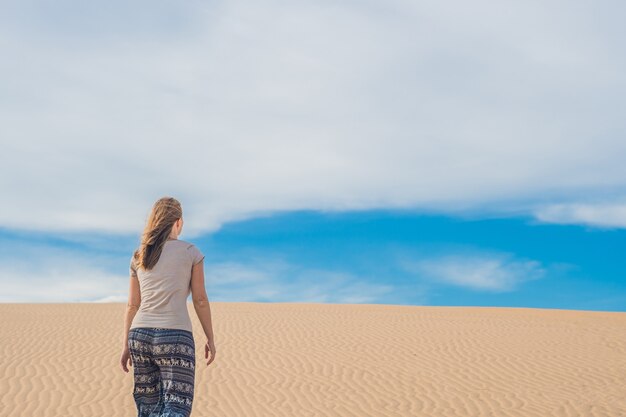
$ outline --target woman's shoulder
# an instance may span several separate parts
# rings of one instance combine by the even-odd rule
[[[200,250],[196,244],[183,240],[177,239],[179,245],[184,248],[188,251],[194,254],[201,251]]]
[[[187,250],[187,252],[191,258],[192,262],[194,265],[204,259],[204,255],[200,248],[194,244],[195,243],[185,241],[181,241],[181,245],[185,245],[184,246]]]
[[[194,243],[179,239],[177,239],[178,244],[185,247],[186,248],[190,248],[196,245]]]

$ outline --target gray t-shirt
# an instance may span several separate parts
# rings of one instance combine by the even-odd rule
[[[159,260],[150,271],[146,271],[142,268],[137,268],[134,258],[131,255],[130,274],[138,277],[141,296],[141,304],[129,329],[139,327],[149,327],[179,329],[192,331],[192,326],[187,307],[187,298],[191,291],[191,276],[192,266],[203,260],[205,255],[193,244],[179,239],[165,241]]]

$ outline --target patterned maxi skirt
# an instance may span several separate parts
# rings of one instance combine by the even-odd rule
[[[129,349],[134,370],[134,383],[133,396],[137,407],[138,417],[190,417],[194,393],[195,371],[195,346],[192,332],[185,330],[161,328],[149,328],[132,328],[129,332]]]

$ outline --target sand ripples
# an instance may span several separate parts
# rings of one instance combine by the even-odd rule
[[[611,313],[529,309],[317,304],[211,303],[218,353],[215,363],[205,367],[202,331],[190,305],[196,343],[197,362],[193,416],[464,416],[531,417],[626,416],[626,313]],[[124,304],[0,304],[1,323],[0,416],[68,417],[133,416],[132,373],[124,374],[117,363],[120,352]]]

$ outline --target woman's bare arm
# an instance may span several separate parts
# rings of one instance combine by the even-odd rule
[[[141,302],[141,298],[139,282],[137,277],[131,274],[130,278],[129,291],[129,295],[126,310],[124,323],[123,340],[123,347],[128,347],[128,335],[130,327],[135,316],[140,306]]]
[[[192,297],[194,308],[199,319],[207,339],[208,343],[213,344],[214,338],[212,326],[210,306],[205,287],[204,276],[204,262],[201,261],[192,267],[191,288]]]

